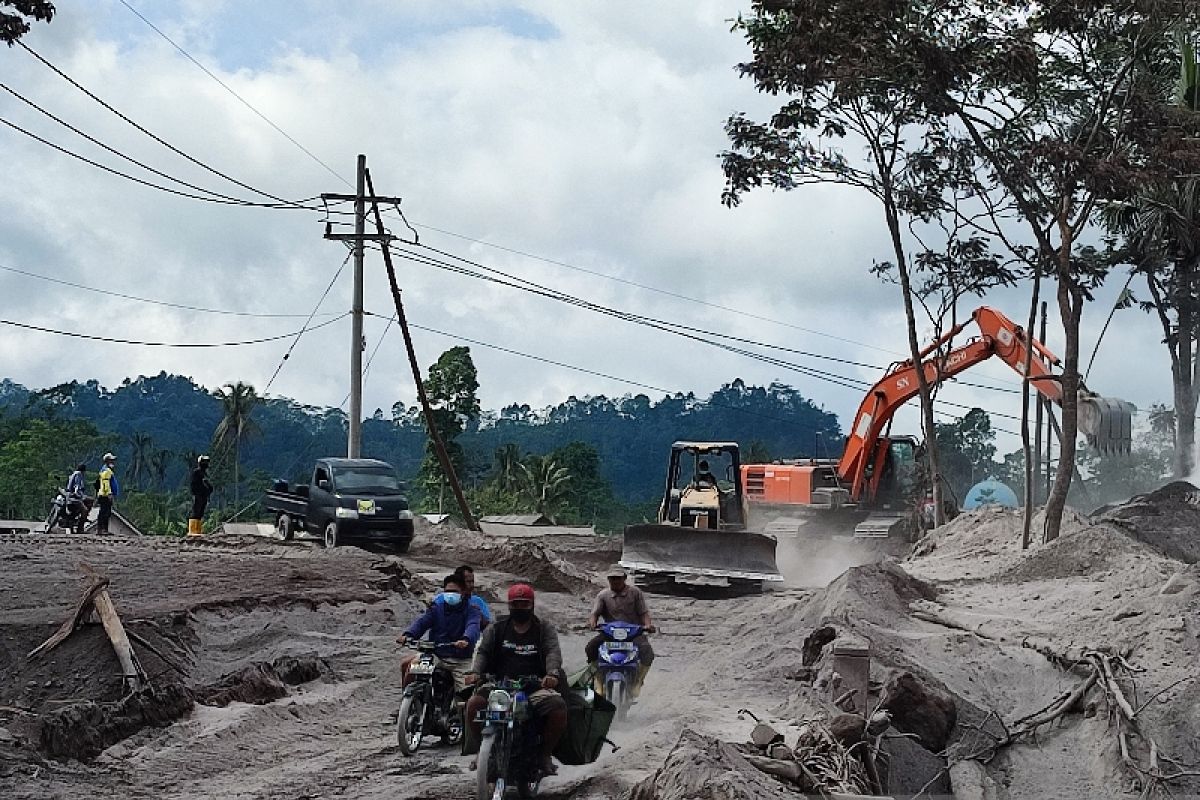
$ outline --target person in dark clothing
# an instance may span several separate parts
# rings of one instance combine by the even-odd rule
[[[210,497],[213,491],[213,486],[207,475],[210,460],[208,455],[202,455],[198,458],[196,468],[191,472],[190,489],[193,496],[192,510],[189,518],[188,535],[202,535],[202,520]]]
[[[698,469],[695,475],[694,482],[698,488],[705,486],[717,488],[717,480],[710,470],[707,460],[701,460],[698,465]]]
[[[540,720],[542,737],[541,769],[544,774],[553,775],[557,771],[552,755],[566,729],[568,719],[566,702],[559,692],[562,657],[558,636],[553,626],[539,619],[534,613],[535,590],[527,584],[518,583],[509,588],[507,596],[509,616],[488,627],[476,651],[471,673],[467,677],[467,683],[479,686],[464,710],[469,733],[475,743],[481,738],[482,724],[475,719],[486,706],[491,684],[478,685],[481,676],[496,679],[515,679],[528,676],[542,676],[540,687],[528,697],[534,718]]]
[[[470,670],[470,659],[479,637],[481,615],[478,609],[464,598],[463,588],[457,575],[448,575],[443,580],[443,590],[425,612],[410,625],[398,639],[402,645],[428,634],[430,641],[441,643],[435,653],[454,676],[456,691],[466,687],[465,679]],[[409,669],[418,656],[410,655],[401,659],[402,685],[407,685],[409,681]]]

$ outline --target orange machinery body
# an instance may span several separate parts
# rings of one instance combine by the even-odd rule
[[[830,507],[870,505],[875,501],[892,441],[885,435],[896,411],[919,392],[917,368],[911,359],[893,364],[862,400],[857,411],[843,453],[836,462],[818,460],[766,465],[742,465],[741,474],[746,499],[753,504],[810,505]],[[1062,393],[1053,370],[1060,360],[1040,342],[1028,339],[1023,328],[995,309],[986,306],[976,309],[969,320],[958,325],[920,352],[920,367],[928,385],[934,386],[996,355],[1021,375],[1030,349],[1030,384],[1048,400],[1060,404]],[[938,356],[929,357],[963,331],[970,321],[979,326],[980,335]]]

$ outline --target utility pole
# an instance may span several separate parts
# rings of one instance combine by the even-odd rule
[[[357,182],[355,195],[325,193],[321,194],[322,200],[354,201],[355,234],[333,234],[331,222],[326,223],[325,239],[353,242],[354,274],[353,278],[352,323],[350,350],[350,369],[349,424],[347,450],[347,458],[359,458],[361,453],[362,395],[362,355],[365,348],[363,333],[364,305],[364,245],[367,240],[379,241],[384,248],[394,237],[382,232],[375,234],[365,234],[367,202],[399,203],[399,198],[379,198],[366,196],[366,155],[359,154],[357,160]]]

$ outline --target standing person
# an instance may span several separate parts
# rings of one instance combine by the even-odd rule
[[[644,594],[638,587],[628,584],[626,570],[618,565],[610,568],[606,574],[610,588],[598,592],[588,622],[589,629],[596,629],[601,617],[607,622],[620,621],[643,626],[644,632],[633,640],[637,644],[639,655],[639,667],[632,686],[632,697],[637,697],[654,658],[654,653],[645,632],[655,632]],[[599,657],[599,649],[604,640],[604,635],[600,632],[585,645],[585,653],[590,664],[596,667]]]
[[[213,491],[213,486],[207,475],[210,459],[208,455],[202,455],[198,458],[196,467],[192,472],[190,480],[190,490],[193,496],[193,504],[188,523],[188,536],[202,536],[202,520],[210,497]]]
[[[456,569],[454,575],[460,580],[460,584],[463,588],[463,592],[468,601],[479,609],[481,616],[481,622],[480,627],[481,631],[487,628],[491,623],[493,619],[489,604],[484,598],[474,593],[475,579],[475,573],[472,567],[468,565],[462,565]]]
[[[435,652],[454,676],[456,692],[466,687],[465,678],[469,671],[471,655],[479,638],[479,628],[480,616],[477,608],[466,601],[463,595],[463,588],[456,575],[448,575],[443,580],[443,590],[425,612],[402,633],[398,640],[402,644],[407,644],[409,640],[421,639],[427,632],[430,640],[441,645]],[[402,685],[407,685],[409,681],[408,672],[417,655],[408,655],[401,659]]]
[[[567,726],[567,704],[559,692],[562,658],[558,635],[553,626],[539,619],[534,613],[535,593],[530,584],[516,583],[507,592],[508,617],[487,628],[476,651],[471,673],[467,678],[468,684],[478,684],[480,679],[517,679],[529,676],[541,676],[540,687],[529,696],[532,713],[541,723],[542,747],[540,768],[544,775],[554,775],[557,771],[552,756]],[[472,742],[479,743],[483,725],[476,719],[487,704],[487,695],[492,686],[484,682],[466,704],[465,715]]]
[[[97,484],[97,502],[99,507],[97,525],[97,534],[107,535],[114,501],[120,494],[118,481],[115,474],[116,456],[110,452],[103,456],[103,465],[98,475]]]
[[[86,492],[86,463],[80,463],[69,478],[66,487],[66,496],[68,505],[75,505],[79,510],[79,516],[76,526],[76,534],[82,534],[86,525],[92,503]]]

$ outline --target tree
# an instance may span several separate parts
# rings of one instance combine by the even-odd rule
[[[872,1],[791,3],[778,0],[753,0],[751,14],[739,16],[733,28],[743,34],[752,48],[754,60],[737,65],[742,76],[751,78],[760,92],[785,96],[785,101],[767,123],[754,122],[739,112],[725,123],[733,148],[721,155],[727,183],[722,199],[729,206],[737,205],[745,192],[765,184],[784,191],[815,183],[836,183],[862,188],[880,202],[894,260],[884,270],[895,269],[905,312],[909,353],[913,365],[923,362],[914,301],[916,294],[904,231],[906,218],[930,214],[950,186],[951,170],[930,170],[925,152],[931,147],[945,149],[951,141],[936,127],[939,121],[919,95],[904,92],[901,82],[921,66],[917,54],[878,39],[892,36],[892,27],[919,26],[924,12],[921,4]],[[933,489],[939,524],[944,520],[931,388],[924,369],[916,373],[929,474],[933,476]],[[865,158],[850,160],[825,142],[849,137],[863,145]]]
[[[443,442],[453,468],[457,474],[464,474],[467,463],[465,452],[457,440],[469,423],[477,419],[481,412],[477,394],[479,383],[469,348],[458,346],[445,351],[430,368],[424,386],[430,404],[433,423]],[[447,482],[431,438],[426,441],[425,456],[419,471],[418,482],[427,498],[438,497],[438,507],[440,511]]]
[[[85,420],[43,419],[20,417],[0,420],[0,511],[5,517],[20,519],[43,519],[56,490],[64,486],[68,476],[77,463],[95,462],[105,449],[112,446],[112,437],[100,434],[92,423]]]
[[[260,400],[253,386],[239,381],[216,390],[213,394],[221,402],[223,415],[213,434],[213,450],[226,458],[232,450],[233,460],[235,506],[240,506],[240,481],[241,443],[245,437],[258,434],[261,430],[251,417]]]
[[[980,408],[972,408],[961,418],[949,423],[938,423],[937,428],[937,440],[943,456],[943,475],[951,486],[960,504],[966,497],[967,493],[976,482],[987,478],[998,472],[1000,465],[995,462],[996,447],[994,443],[995,433],[988,414]]]
[[[1163,341],[1170,355],[1174,405],[1181,413],[1174,415],[1173,472],[1178,479],[1191,475],[1195,467],[1195,418],[1200,389],[1200,180],[1192,174],[1180,174],[1144,186],[1126,200],[1108,204],[1103,215],[1109,230],[1123,238],[1118,252],[1120,259],[1134,265],[1131,276],[1142,275],[1151,300],[1140,304],[1143,310],[1155,313],[1163,330]],[[1180,76],[1175,88],[1175,109],[1172,115],[1181,130],[1200,134],[1200,80],[1193,43],[1181,38]],[[1133,296],[1124,291],[1117,307],[1132,305]],[[1161,146],[1171,149],[1178,148],[1180,143],[1169,137]]]
[[[521,457],[519,445],[509,442],[494,451],[494,466],[492,480],[501,491],[508,492],[515,491],[520,483],[521,475]]]
[[[1169,54],[1170,31],[1193,28],[1200,4],[1127,0],[1121,3],[990,0],[968,3],[933,0],[814,0],[802,3],[779,0],[757,0],[753,4],[758,35],[770,48],[763,69],[768,91],[789,91],[792,85],[841,87],[843,105],[865,98],[915,116],[925,127],[926,150],[908,163],[922,178],[941,172],[972,182],[971,198],[981,212],[963,216],[1032,269],[1035,304],[1041,275],[1053,277],[1065,344],[1062,362],[1062,442],[1060,464],[1046,510],[1046,539],[1056,539],[1072,477],[1078,428],[1079,330],[1084,306],[1110,266],[1080,240],[1094,220],[1098,202],[1124,195],[1163,167],[1154,150],[1164,131],[1159,90]],[[784,108],[790,116],[772,121],[784,129],[821,123],[822,106],[812,103]],[[786,166],[805,153],[780,148]],[[945,207],[944,192],[930,205]],[[790,72],[788,81],[769,77]]]
[[[0,42],[5,42],[10,46],[30,30],[30,20],[45,22],[50,22],[55,13],[54,5],[46,0],[0,0]],[[4,8],[13,8],[16,13],[5,11]]]
[[[523,475],[521,485],[522,493],[536,513],[547,516],[553,521],[557,513],[566,502],[569,494],[570,474],[566,468],[557,464],[552,456],[529,456],[521,465]]]
[[[150,463],[153,450],[153,440],[148,434],[137,432],[129,437],[131,452],[128,474],[131,488],[145,488],[145,478],[150,472]]]
[[[766,444],[761,440],[756,439],[751,442],[748,451],[743,459],[743,463],[750,464],[769,464],[772,460],[769,449]]]

